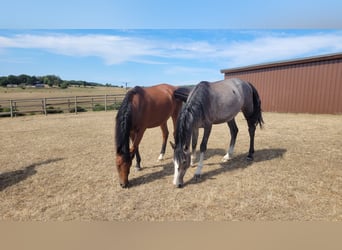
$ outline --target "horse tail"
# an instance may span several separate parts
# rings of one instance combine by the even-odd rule
[[[261,101],[258,93],[255,87],[250,83],[248,84],[251,86],[253,94],[253,112],[250,117],[251,121],[256,125],[260,124],[259,125],[261,129],[263,127],[264,121],[262,116]]]
[[[192,88],[190,87],[180,87],[176,89],[173,94],[175,98],[180,100],[184,102],[186,102],[190,92]]]
[[[129,91],[126,95],[118,111],[116,118],[115,138],[116,146],[116,153],[120,154],[124,156],[126,160],[128,160],[130,156],[129,145],[130,129],[131,131],[132,125],[132,100],[133,96],[138,93],[137,92],[136,87],[135,88]]]

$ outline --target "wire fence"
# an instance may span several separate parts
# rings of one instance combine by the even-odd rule
[[[100,111],[115,110],[119,108],[125,95],[124,94],[120,95],[94,95],[88,96],[56,97],[42,98],[20,99],[0,100],[0,117],[13,117],[27,115],[43,114],[44,115],[60,113],[74,113],[76,114],[80,112],[91,111]]]

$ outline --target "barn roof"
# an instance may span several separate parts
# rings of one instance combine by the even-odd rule
[[[255,70],[272,68],[284,66],[288,66],[301,64],[317,62],[327,61],[339,59],[342,59],[342,53],[334,53],[336,54],[331,54],[316,56],[303,58],[299,59],[289,60],[279,61],[268,63],[262,64],[258,64],[242,67],[233,68],[229,69],[222,69],[221,72],[225,74],[242,72]]]

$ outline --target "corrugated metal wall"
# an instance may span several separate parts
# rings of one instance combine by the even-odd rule
[[[280,112],[305,113],[313,113],[342,114],[342,59],[334,59],[336,60],[306,63],[301,64],[266,68],[242,72],[225,73],[225,78],[237,77],[251,82],[257,89],[261,97],[263,111]]]

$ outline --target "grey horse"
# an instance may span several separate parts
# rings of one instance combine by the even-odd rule
[[[259,124],[262,128],[263,121],[261,109],[261,102],[258,92],[252,84],[243,80],[234,78],[215,82],[210,82],[202,81],[193,88],[187,97],[187,100],[182,109],[177,120],[175,136],[175,144],[172,144],[174,151],[174,177],[173,184],[179,187],[183,186],[183,178],[189,166],[193,164],[193,160],[195,156],[199,128],[204,128],[203,138],[200,147],[200,159],[195,174],[195,179],[200,177],[203,164],[204,154],[207,148],[207,144],[213,124],[218,124],[227,122],[231,135],[230,145],[225,156],[223,157],[223,161],[228,161],[233,153],[238,130],[235,120],[235,117],[241,110],[247,121],[250,139],[250,145],[247,160],[253,160],[254,148],[254,138],[256,127]],[[192,137],[192,153],[190,158],[190,143]]]

